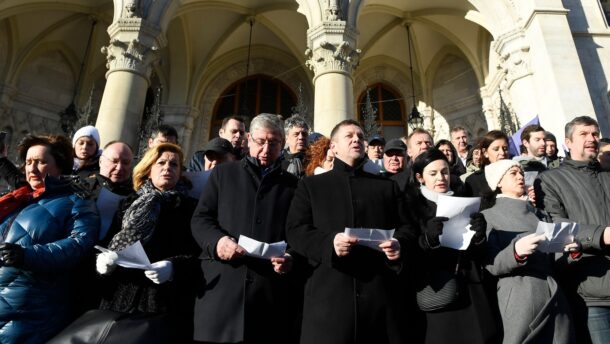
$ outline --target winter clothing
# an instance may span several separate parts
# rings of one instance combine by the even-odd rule
[[[522,264],[515,259],[515,242],[524,236],[535,233],[539,220],[546,220],[545,215],[535,209],[525,200],[503,197],[496,199],[496,205],[482,212],[488,222],[488,243],[489,253],[486,268],[491,274],[499,278],[497,287],[498,303],[504,326],[504,343],[575,343],[573,326],[570,320],[570,312],[567,300],[553,276],[554,255],[536,251]]]
[[[607,256],[608,248],[603,242],[603,232],[610,223],[610,172],[603,172],[597,161],[585,162],[565,159],[561,167],[543,172],[539,176],[535,184],[537,205],[545,210],[551,217],[554,222],[576,222],[580,224],[580,228],[576,238],[581,243],[584,254],[581,260],[570,266],[570,281],[578,282],[578,292],[588,306],[610,306],[610,261]]]
[[[166,315],[168,328],[163,332],[169,336],[171,341],[179,343],[189,342],[192,338],[192,313],[196,287],[199,282],[197,257],[199,250],[190,233],[190,221],[196,201],[182,193],[162,194],[147,182],[138,192],[138,194],[126,199],[122,204],[119,219],[111,229],[111,233],[117,233],[111,241],[119,248],[139,238],[151,263],[170,261],[173,267],[173,279],[161,284],[157,284],[146,276],[143,270],[118,267],[103,279],[101,309],[127,313],[143,313],[152,317]],[[145,236],[129,235],[134,233],[127,227],[136,224],[146,227]],[[141,199],[145,199],[148,204],[142,207],[148,209],[152,213],[141,213],[137,211],[142,205]],[[136,214],[144,219],[134,219]],[[159,338],[159,342],[162,342],[168,338]],[[147,226],[152,222],[154,228]],[[123,223],[121,229],[116,225]],[[143,227],[137,226],[136,232]]]
[[[362,160],[354,167],[349,166],[339,159],[335,158],[332,171],[302,179],[297,190],[289,212],[286,228],[288,243],[299,253],[308,258],[313,270],[305,286],[305,298],[300,342],[306,344],[339,343],[403,343],[405,339],[405,323],[408,312],[403,301],[407,294],[399,286],[398,273],[402,266],[401,261],[389,261],[383,253],[367,247],[355,245],[346,257],[337,257],[332,240],[347,227],[396,229],[395,236],[400,242],[402,258],[410,254],[410,234],[413,230],[407,217],[403,195],[393,181],[367,173],[363,169],[366,160]]]
[[[504,159],[495,162],[486,166],[485,167],[485,179],[490,189],[493,191],[497,190],[498,185],[508,170],[514,166],[521,166],[517,161]]]
[[[292,154],[286,148],[282,153],[282,161],[281,165],[284,170],[294,175],[299,178],[303,178],[305,175],[305,167],[308,163],[306,160],[305,152],[299,152]]]
[[[90,251],[96,238],[99,225],[99,219],[94,202],[83,198],[74,193],[75,188],[71,180],[59,180],[48,176],[45,180],[45,192],[26,206],[6,217],[0,225],[0,231],[5,242],[19,245],[23,248],[24,258],[21,268],[4,266],[0,268],[0,289],[2,293],[0,305],[0,343],[39,343],[44,342],[65,326],[72,319],[74,306],[73,289],[76,285],[74,279],[74,269],[82,257]]]
[[[203,191],[191,223],[193,236],[202,249],[201,266],[205,280],[198,292],[195,309],[195,340],[205,342],[228,343],[244,342],[285,343],[295,342],[293,324],[295,313],[290,306],[300,301],[299,293],[292,288],[291,279],[297,269],[282,275],[275,272],[270,261],[247,256],[229,261],[220,260],[216,252],[216,246],[221,237],[228,236],[237,240],[241,234],[259,241],[270,243],[285,240],[285,226],[286,216],[298,179],[281,168],[279,161],[264,170],[259,167],[255,159],[249,157],[238,162],[225,163],[214,168]]]
[[[416,281],[416,291],[420,291],[428,286],[431,280],[438,276],[455,275],[459,289],[458,297],[453,303],[440,310],[431,312],[425,312],[425,343],[489,343],[498,342],[501,335],[497,323],[495,305],[488,297],[483,282],[483,275],[481,270],[485,248],[484,240],[472,241],[468,249],[463,251],[442,247],[438,244],[438,236],[434,238],[429,237],[433,232],[438,231],[430,226],[436,226],[438,221],[436,215],[436,201],[433,196],[438,194],[424,187],[417,189],[413,187],[408,190],[411,206],[410,211],[418,221],[421,232],[417,234],[419,246],[416,255],[417,259],[414,268],[413,276],[406,276],[407,281]]]
[[[492,193],[486,180],[484,167],[480,169],[466,178],[464,185],[464,190],[463,194],[467,197],[479,197],[485,194]]]
[[[100,146],[100,141],[101,143],[99,132],[94,126],[89,125],[81,128],[76,131],[73,136],[72,141],[72,145],[74,146],[75,145],[77,140],[81,137],[86,136],[90,137],[96,141],[98,149]]]

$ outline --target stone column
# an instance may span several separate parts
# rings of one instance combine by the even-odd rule
[[[114,21],[108,28],[110,39],[109,45],[102,48],[102,53],[106,55],[108,71],[106,75],[107,80],[97,119],[96,126],[100,132],[102,145],[110,141],[119,139],[137,147],[137,143],[140,125],[153,62],[158,58],[158,50],[166,45],[164,34],[160,28],[164,16],[159,14],[167,9],[166,5],[170,0],[159,1],[141,0],[115,0],[115,8]]]
[[[314,130],[328,136],[334,126],[339,122],[346,119],[355,119],[352,71],[358,64],[361,51],[356,48],[357,32],[347,25],[346,21],[338,20],[327,20],[337,18],[336,14],[328,16],[326,21],[308,31],[307,66],[313,70],[315,74],[313,79],[315,91],[314,110]]]

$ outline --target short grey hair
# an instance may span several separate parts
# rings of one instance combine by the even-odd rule
[[[284,132],[287,136],[290,130],[291,129],[295,127],[299,128],[303,128],[308,132],[310,131],[310,127],[306,120],[301,116],[299,115],[294,115],[285,120],[284,125]]]
[[[283,139],[285,138],[283,128],[283,122],[277,115],[273,114],[265,113],[261,113],[252,119],[250,126],[250,132],[260,129],[267,129],[279,133]]]
[[[567,138],[572,139],[572,135],[574,130],[575,125],[579,125],[592,126],[590,125],[596,126],[599,131],[599,126],[598,122],[594,119],[588,116],[581,116],[573,119],[565,125],[565,138]]]

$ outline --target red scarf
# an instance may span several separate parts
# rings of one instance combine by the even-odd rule
[[[20,188],[1,197],[0,198],[0,221],[3,221],[6,217],[17,209],[25,205],[32,200],[38,197],[45,191],[44,187],[32,191],[29,186],[24,186]]]

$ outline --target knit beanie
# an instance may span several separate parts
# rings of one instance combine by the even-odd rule
[[[520,166],[519,162],[512,160],[507,159],[503,159],[490,164],[485,167],[485,178],[489,187],[494,192],[497,188],[499,183],[508,170],[514,166]]]
[[[73,146],[77,143],[76,142],[79,138],[84,136],[88,136],[92,138],[96,141],[98,149],[99,147],[100,149],[100,136],[98,130],[93,126],[89,125],[81,128],[78,130],[76,132],[73,136],[72,142]]]

